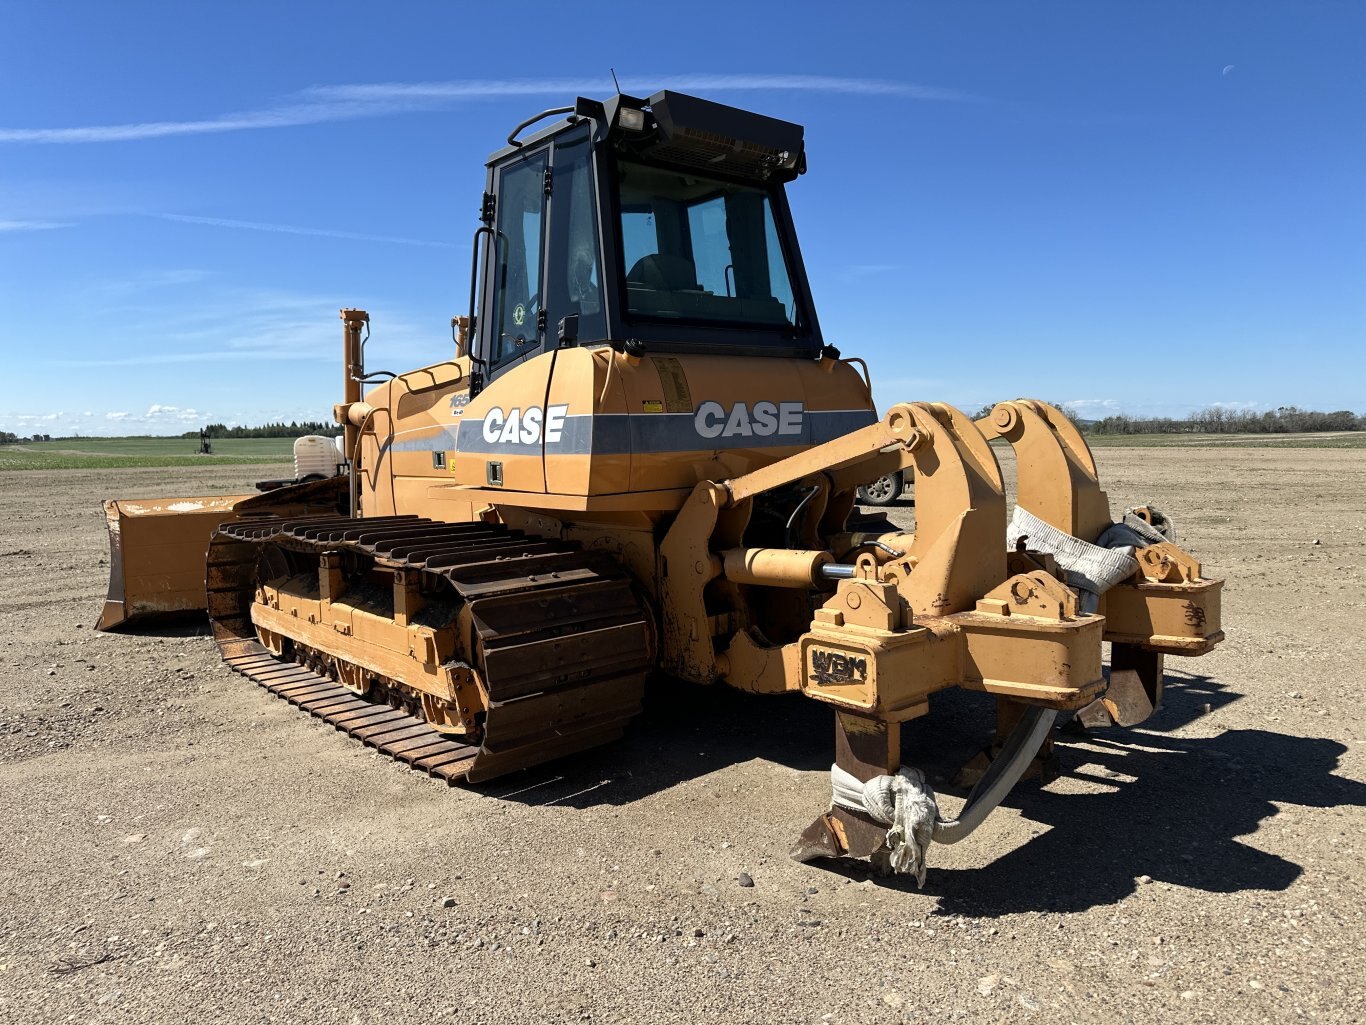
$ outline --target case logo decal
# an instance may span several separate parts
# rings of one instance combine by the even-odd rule
[[[705,439],[744,437],[799,436],[803,433],[804,407],[802,402],[776,402],[762,401],[754,403],[752,410],[743,402],[737,402],[727,411],[719,402],[707,401],[699,406],[694,418],[695,430]]]
[[[516,406],[505,413],[500,407],[492,407],[485,415],[482,422],[482,435],[485,442],[490,444],[503,443],[534,445],[544,441],[551,444],[558,443],[561,439],[569,405],[551,405],[543,411],[541,407],[529,407],[524,411]]]

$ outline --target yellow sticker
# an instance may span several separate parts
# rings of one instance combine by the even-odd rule
[[[664,412],[664,402],[660,400],[642,400],[642,410],[646,413],[660,413]]]
[[[445,463],[448,470],[451,474],[455,474],[457,472],[455,464],[456,450],[448,450],[445,454]]]

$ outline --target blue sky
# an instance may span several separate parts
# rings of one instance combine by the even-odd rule
[[[1070,402],[1086,413],[1180,414],[1212,404],[1366,409],[1366,63],[1366,7],[1355,3],[1003,3],[598,5],[592,4],[0,3],[0,328],[9,382],[0,405],[0,429],[58,434],[174,433],[211,421],[326,418],[340,391],[338,307],[372,311],[371,365],[398,371],[449,356],[449,317],[462,310],[484,160],[517,121],[539,109],[609,92],[612,65],[629,92],[676,87],[805,124],[810,171],[789,190],[826,340],[871,362],[879,402],[941,399],[968,408],[1025,393]]]

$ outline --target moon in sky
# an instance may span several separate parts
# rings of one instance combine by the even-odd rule
[[[1234,71],[1235,65],[1231,64],[1223,67],[1221,74],[1224,76],[1228,76],[1233,69]]]

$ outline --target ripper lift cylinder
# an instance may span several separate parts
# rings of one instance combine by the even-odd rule
[[[735,548],[722,553],[723,575],[733,583],[762,586],[794,588],[808,588],[826,586],[827,577],[821,568],[835,561],[830,552],[793,549],[761,548]]]

